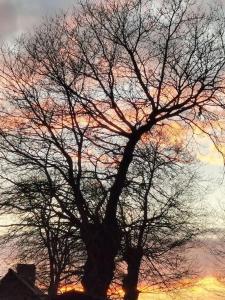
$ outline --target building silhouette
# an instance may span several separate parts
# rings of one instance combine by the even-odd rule
[[[31,264],[18,264],[15,272],[13,269],[9,269],[5,276],[0,280],[0,299],[3,300],[44,300],[47,298],[44,294],[40,289],[35,286],[36,272],[35,265]]]

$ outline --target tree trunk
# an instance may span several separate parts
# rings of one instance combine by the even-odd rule
[[[50,284],[48,288],[48,293],[49,299],[50,299],[54,298],[57,294],[59,286],[59,282],[53,281],[55,282],[50,282]]]
[[[114,183],[111,189],[109,198],[106,209],[104,220],[102,223],[85,225],[85,227],[81,231],[81,235],[86,247],[87,253],[87,260],[85,264],[82,284],[86,293],[97,297],[100,299],[106,298],[108,289],[113,278],[115,267],[115,258],[117,255],[119,250],[121,239],[121,235],[117,220],[117,209],[119,198],[125,185],[126,177],[129,166],[132,161],[134,149],[142,134],[135,131],[130,138],[126,145],[122,159],[118,168],[118,172]]]
[[[127,265],[127,273],[124,278],[123,281],[124,299],[125,300],[137,300],[139,295],[138,284],[138,280],[141,262],[143,255],[143,253],[142,248],[135,248],[129,247],[126,251],[124,255],[124,260],[126,261]]]
[[[97,225],[89,224],[89,228],[82,233],[83,238],[86,246],[87,254],[87,258],[84,269],[84,274],[82,279],[82,283],[84,290],[88,295],[93,296],[99,299],[106,299],[108,290],[114,274],[115,264],[114,260],[118,252],[119,247],[121,238],[120,233],[118,226],[110,226],[103,223]]]

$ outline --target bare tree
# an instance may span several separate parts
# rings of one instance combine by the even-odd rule
[[[22,261],[35,262],[38,272],[38,280],[42,288],[46,288],[50,297],[56,296],[59,288],[64,284],[75,282],[81,273],[82,266],[84,262],[85,256],[84,250],[81,243],[79,234],[76,229],[66,220],[57,213],[57,205],[51,196],[51,192],[48,187],[47,183],[40,178],[34,177],[26,181],[16,183],[13,190],[8,191],[4,195],[4,201],[1,202],[1,210],[3,213],[7,211],[9,215],[14,215],[15,223],[9,225],[9,229],[1,239],[2,244],[9,244],[17,250],[13,258]]]
[[[130,172],[135,150],[146,132],[154,135],[154,128],[167,124],[180,123],[199,128],[215,139],[211,126],[223,111],[224,65],[225,61],[224,48],[224,20],[217,9],[197,9],[197,5],[189,0],[173,0],[163,2],[137,0],[127,1],[114,0],[94,5],[86,2],[70,18],[60,17],[42,25],[33,36],[24,38],[12,49],[7,53],[3,51],[3,66],[1,72],[2,85],[4,89],[4,99],[2,103],[0,142],[2,166],[1,174],[6,174],[5,179],[13,185],[14,178],[18,176],[23,180],[32,172],[43,173],[50,187],[60,181],[60,189],[54,192],[54,196],[63,215],[79,230],[86,249],[87,255],[82,283],[86,292],[101,298],[105,297],[115,269],[115,260],[121,245],[121,233],[117,217],[120,200]],[[97,199],[92,197],[89,187],[90,183],[98,188]]]
[[[172,281],[180,280],[184,275],[186,277],[194,274],[190,272],[190,266],[187,262],[187,254],[184,248],[188,248],[194,244],[194,240],[200,232],[202,226],[200,214],[195,205],[200,197],[200,189],[198,186],[200,178],[197,175],[193,158],[185,147],[185,143],[183,138],[182,145],[169,145],[158,131],[158,137],[149,144],[144,143],[135,152],[127,184],[122,195],[120,205],[121,225],[121,229],[123,233],[122,254],[122,259],[127,263],[127,272],[124,274],[122,283],[125,300],[137,300],[139,294],[138,285],[143,280],[148,281],[150,285],[158,284],[167,289]]]

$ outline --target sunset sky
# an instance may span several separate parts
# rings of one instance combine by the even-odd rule
[[[33,27],[41,23],[44,18],[48,16],[52,16],[63,9],[69,11],[71,7],[77,3],[73,0],[0,0],[0,44],[8,43],[12,44],[14,39],[24,32],[31,31]],[[155,292],[144,289],[140,297],[141,300],[167,300],[171,299],[178,300],[183,300],[187,299],[192,300],[212,300],[225,299],[225,291],[225,284],[216,279],[218,273],[222,274],[220,265],[211,255],[209,249],[205,248],[201,250],[197,249],[193,253],[193,257],[200,271],[199,279],[193,280],[192,284],[176,293],[173,290],[169,295],[156,290]],[[207,185],[207,191],[201,205],[206,206],[210,216],[208,223],[212,223],[212,227],[218,227],[222,228],[225,224],[225,217],[223,223],[220,217],[221,208],[225,206],[222,201],[225,193],[225,185],[222,183],[224,175],[223,161],[221,157],[216,151],[212,143],[201,135],[198,139],[199,144],[197,156],[200,163],[200,171],[203,177],[208,178],[205,188]],[[0,276],[4,274],[8,267],[8,260],[5,260],[4,253],[0,252]],[[4,224],[5,220],[1,219],[0,224]],[[225,271],[225,263],[224,268]]]

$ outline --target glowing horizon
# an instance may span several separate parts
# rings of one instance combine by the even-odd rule
[[[212,275],[205,276],[194,279],[190,279],[181,281],[178,285],[171,288],[168,292],[164,291],[158,287],[144,287],[140,288],[141,291],[138,300],[187,300],[215,300],[224,299],[222,298],[225,294],[225,282],[220,281],[217,277]],[[64,292],[72,290],[82,291],[81,286],[76,286],[70,285],[72,286],[68,286],[62,287],[60,291],[63,293]],[[122,291],[118,291],[118,295],[122,295]]]

